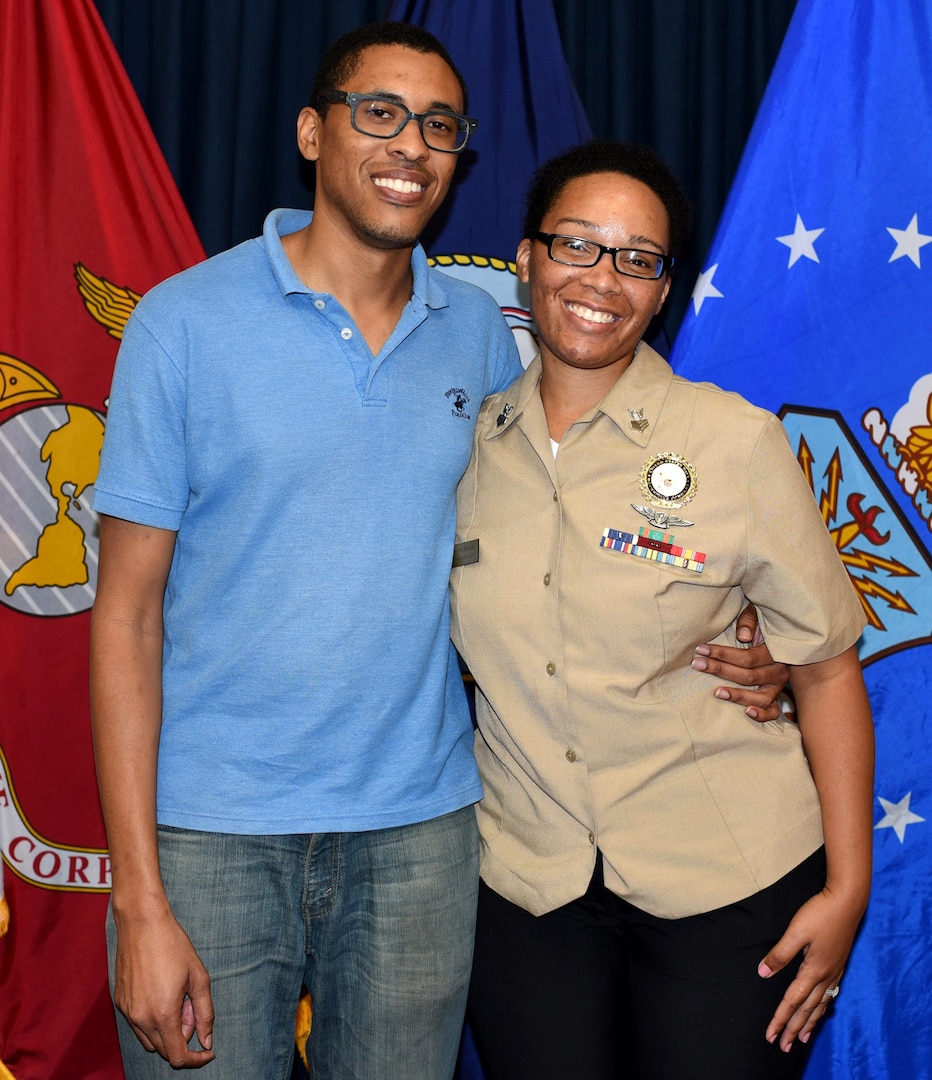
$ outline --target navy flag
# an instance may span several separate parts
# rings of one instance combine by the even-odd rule
[[[535,168],[553,155],[591,137],[591,130],[565,62],[556,18],[549,0],[393,0],[386,17],[416,24],[430,31],[446,46],[470,88],[469,112],[480,121],[478,129],[461,157],[450,197],[431,223],[423,241],[429,256],[438,268],[479,285],[495,297],[514,332],[525,366],[536,351],[524,291],[515,278],[514,257],[522,232],[524,192]]]
[[[932,730],[928,703],[932,694],[932,356],[932,6],[925,0],[799,0],[718,229],[675,344],[672,363],[683,376],[710,380],[780,414],[870,622],[860,645],[878,738],[874,893],[838,997],[817,1035],[806,1077],[822,1080],[900,1080],[932,1077],[932,1020],[926,992],[932,978],[929,942],[932,895]]]

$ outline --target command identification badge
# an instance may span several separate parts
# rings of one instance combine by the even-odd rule
[[[665,508],[678,508],[692,500],[698,490],[698,479],[695,467],[685,458],[674,453],[665,452],[655,455],[648,459],[642,467],[639,476],[640,489],[645,498],[653,505]]]

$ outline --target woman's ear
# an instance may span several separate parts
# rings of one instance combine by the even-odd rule
[[[319,156],[319,141],[322,125],[321,119],[316,110],[310,107],[304,107],[299,114],[297,121],[297,145],[303,157],[310,161],[316,161]]]
[[[527,284],[528,280],[528,272],[527,268],[531,249],[531,241],[527,238],[523,238],[519,244],[516,253],[516,273],[519,280],[522,284]]]

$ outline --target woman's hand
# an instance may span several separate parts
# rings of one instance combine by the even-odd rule
[[[763,978],[788,965],[800,951],[805,957],[766,1030],[766,1037],[787,1052],[797,1037],[805,1043],[827,1007],[826,991],[838,986],[860,920],[866,908],[870,887],[873,832],[872,809],[874,743],[870,709],[855,645],[834,658],[791,669],[800,730],[821,805],[827,869],[825,887],[798,910],[784,934],[763,960],[758,971]]]
[[[836,895],[826,888],[803,905],[792,919],[786,931],[759,965],[758,973],[766,978],[781,970],[802,951],[804,958],[766,1030],[766,1039],[773,1044],[779,1037],[780,1048],[788,1053],[796,1037],[805,1042],[833,999],[825,993],[839,985],[865,905],[861,902]]]

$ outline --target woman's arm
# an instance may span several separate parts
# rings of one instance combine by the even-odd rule
[[[779,1036],[781,1048],[788,1051],[796,1037],[805,1042],[827,1006],[825,991],[838,985],[860,921],[867,904],[871,878],[874,742],[871,712],[855,646],[827,661],[792,668],[792,681],[800,730],[820,800],[827,862],[826,886],[796,913],[785,933],[763,960],[758,971],[763,978],[785,967],[801,950],[805,957],[767,1029],[766,1038],[773,1043]]]

